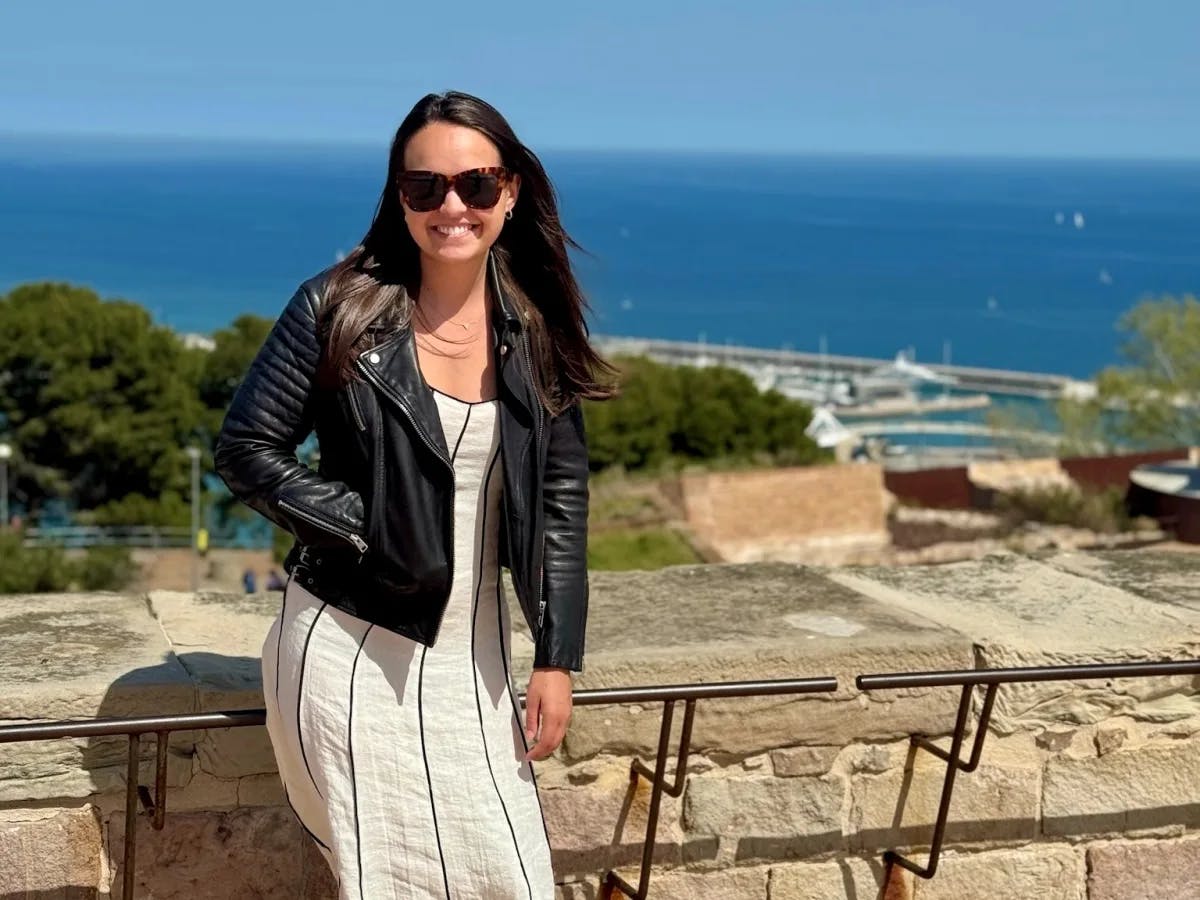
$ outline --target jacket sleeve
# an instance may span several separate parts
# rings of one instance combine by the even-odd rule
[[[544,538],[543,577],[544,619],[535,650],[534,667],[559,667],[577,671],[582,669],[589,588],[587,566],[588,486],[588,458],[582,410],[578,402],[551,419],[543,492]]]
[[[215,468],[235,496],[305,544],[315,546],[356,546],[363,553],[364,508],[361,496],[342,482],[327,480],[297,460],[295,450],[313,428],[313,389],[321,349],[317,333],[317,303],[307,284],[298,289],[272,329],[235,394],[218,435],[214,451]]]

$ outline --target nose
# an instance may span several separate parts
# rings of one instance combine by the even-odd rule
[[[454,214],[460,214],[468,208],[463,202],[453,187],[449,187],[446,196],[441,207],[442,211]]]

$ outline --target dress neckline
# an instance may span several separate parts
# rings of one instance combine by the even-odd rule
[[[433,393],[454,401],[460,404],[470,406],[489,404],[496,402],[496,398],[485,399],[474,401],[465,400],[429,385],[429,390]]]

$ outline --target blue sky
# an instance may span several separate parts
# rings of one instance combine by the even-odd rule
[[[1200,157],[1200,2],[1193,0],[854,0],[718,3],[702,0],[417,4],[395,0],[334,3],[305,0],[205,0],[199,4],[141,0],[26,2],[0,8],[0,129],[12,133],[151,135],[383,143],[412,103],[426,91],[456,88],[480,94],[501,109],[528,143],[538,149],[669,149],[1065,156]]]

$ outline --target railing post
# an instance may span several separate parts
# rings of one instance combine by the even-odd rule
[[[125,841],[123,852],[123,889],[122,900],[133,900],[134,880],[134,871],[136,856],[136,837],[137,795],[139,776],[139,756],[140,734],[129,734],[128,743],[127,773],[126,780]]]
[[[675,701],[669,699],[664,704],[654,772],[651,783],[651,795],[638,885],[636,889],[618,876],[613,869],[608,872],[606,880],[609,897],[614,888],[634,900],[647,900],[658,820],[665,780],[665,770]],[[631,768],[631,779],[635,784],[640,774],[636,759]],[[677,772],[677,781],[681,776]]]

